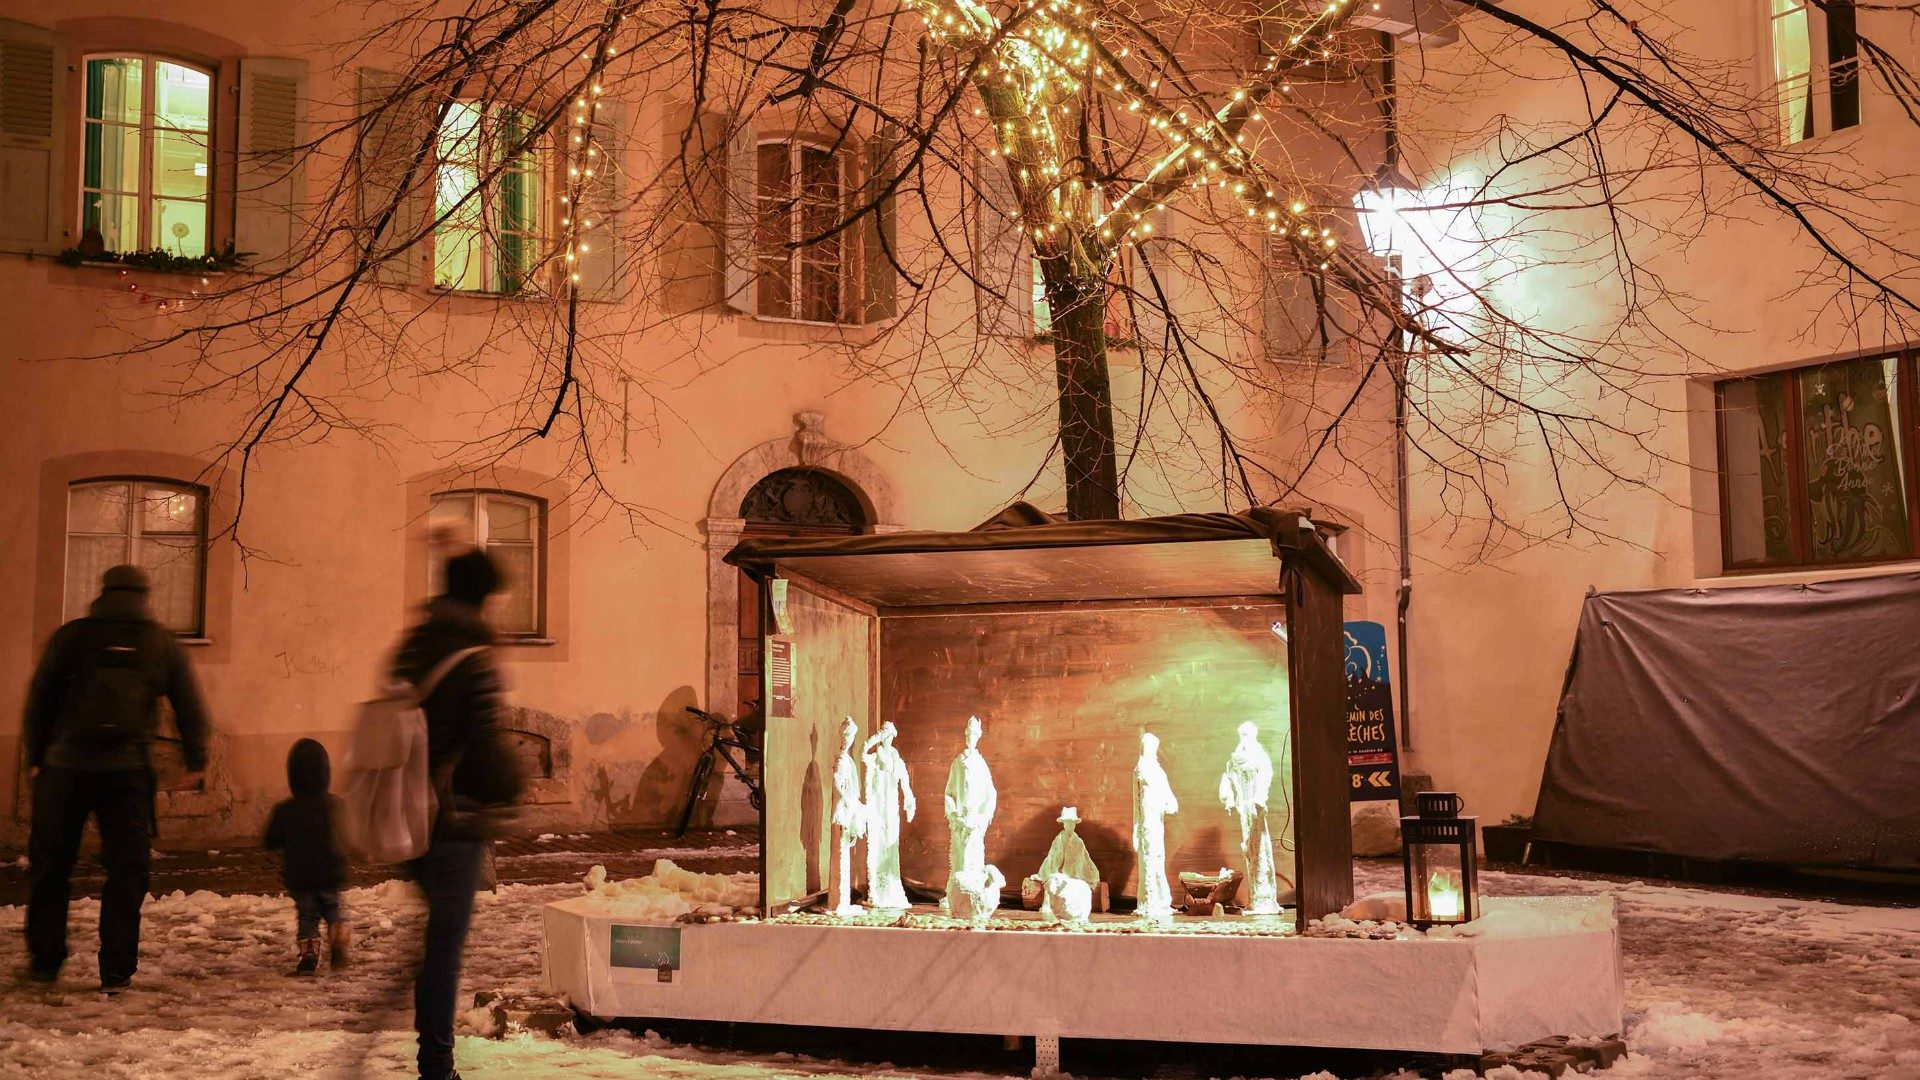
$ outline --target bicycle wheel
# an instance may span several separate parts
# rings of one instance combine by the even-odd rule
[[[681,837],[688,829],[696,807],[713,770],[715,751],[711,744],[698,760],[694,768],[687,799],[678,824],[676,835]]]

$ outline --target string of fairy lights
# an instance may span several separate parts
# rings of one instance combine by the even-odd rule
[[[567,189],[559,196],[564,243],[563,255],[569,288],[577,289],[582,283],[581,260],[593,250],[589,241],[597,239],[594,209],[585,195],[595,184],[596,176],[618,165],[605,155],[596,130],[604,92],[603,77],[606,65],[620,53],[610,40],[612,31],[624,20],[624,14],[612,9],[601,31],[599,44],[582,52],[581,59],[588,65],[581,91],[571,102],[568,121]],[[615,9],[619,0],[612,0],[608,6]]]
[[[971,73],[985,106],[974,113],[988,117],[999,142],[988,153],[1014,162],[1013,173],[1050,207],[1049,219],[1029,228],[1036,241],[1044,241],[1062,228],[1124,245],[1152,234],[1154,218],[1169,200],[1186,190],[1214,187],[1242,202],[1247,217],[1301,247],[1320,251],[1324,261],[1339,244],[1331,226],[1316,218],[1305,192],[1283,192],[1268,184],[1246,140],[1245,124],[1265,121],[1260,103],[1274,93],[1292,94],[1280,56],[1269,58],[1256,85],[1232,89],[1225,104],[1197,115],[1186,104],[1162,102],[1159,77],[1134,75],[1130,48],[1107,45],[1100,18],[1073,0],[1024,0],[1001,20],[976,0],[902,0],[924,21],[932,45],[972,52]],[[1080,94],[1089,84],[1116,97],[1127,113],[1138,115],[1170,144],[1150,170],[1108,206],[1099,182],[1068,165],[1059,123],[1075,117]],[[1288,33],[1287,50],[1299,58],[1330,59],[1332,35],[1361,0],[1327,0],[1323,8]],[[1011,212],[1020,221],[1025,211],[1018,206]]]

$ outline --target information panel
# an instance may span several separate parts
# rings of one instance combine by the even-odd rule
[[[1351,785],[1351,801],[1399,800],[1400,794],[1392,688],[1388,665],[1384,627],[1377,622],[1359,621],[1344,623],[1345,667],[1348,697],[1348,751]]]

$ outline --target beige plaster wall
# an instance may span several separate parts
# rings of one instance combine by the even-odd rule
[[[1665,374],[1645,385],[1652,405],[1633,414],[1652,435],[1646,454],[1616,442],[1603,448],[1646,465],[1647,484],[1600,493],[1585,509],[1600,532],[1555,537],[1548,516],[1536,520],[1541,542],[1484,556],[1476,547],[1481,534],[1442,510],[1440,486],[1430,469],[1415,475],[1416,583],[1411,626],[1415,743],[1407,765],[1460,792],[1483,821],[1532,810],[1582,598],[1588,590],[1759,584],[1913,570],[1913,562],[1872,569],[1760,575],[1721,573],[1712,381],[1727,374],[1777,368],[1906,344],[1897,326],[1847,318],[1801,276],[1814,263],[1808,245],[1777,215],[1715,183],[1715,210],[1687,242],[1635,236],[1647,267],[1693,297],[1702,318],[1696,323],[1664,314],[1662,322],[1695,356],[1689,359],[1650,350],[1635,357]],[[1485,176],[1486,153],[1459,135],[1506,113],[1520,126],[1580,116],[1585,106],[1580,86],[1542,53],[1512,47],[1488,19],[1469,17],[1463,42],[1427,53],[1403,104],[1413,175],[1424,182],[1461,166]],[[1589,261],[1522,273],[1510,294],[1543,326],[1564,331],[1597,326],[1617,314],[1618,283]],[[1734,0],[1700,0],[1666,7],[1668,21],[1686,25],[1686,45],[1761,87],[1760,4]],[[1860,128],[1820,138],[1806,148],[1866,173],[1901,173],[1920,145],[1915,129],[1877,87],[1868,85]],[[1537,442],[1521,439],[1509,455],[1502,497],[1515,513],[1551,504],[1553,479]],[[1571,7],[1559,0],[1519,0],[1508,8],[1550,21]],[[1573,239],[1605,235],[1598,215],[1559,215]],[[1907,234],[1919,223],[1910,204],[1881,203],[1876,209]],[[1655,196],[1693,176],[1645,179],[1638,195]],[[1489,54],[1532,80],[1512,85],[1495,73]],[[1911,283],[1915,267],[1884,263],[1880,267]],[[1583,492],[1598,487],[1590,469],[1573,480]],[[1534,255],[1563,237],[1532,239]],[[1872,33],[1882,17],[1863,14],[1862,30]],[[1902,32],[1884,43],[1911,50]],[[1631,161],[1629,146],[1611,148]]]
[[[618,822],[663,822],[680,803],[698,742],[680,707],[710,703],[708,685],[732,642],[709,648],[715,492],[738,462],[793,440],[796,413],[819,412],[825,437],[858,457],[883,526],[947,529],[971,527],[1019,493],[1046,507],[1061,503],[1057,466],[1041,468],[1050,441],[1052,373],[1044,348],[998,347],[989,355],[1011,378],[992,399],[948,402],[928,412],[902,406],[902,387],[858,378],[843,336],[711,314],[652,320],[604,305],[594,310],[605,345],[630,369],[649,373],[621,432],[598,443],[600,474],[612,499],[580,497],[569,445],[536,443],[500,462],[495,475],[551,500],[556,528],[548,642],[504,648],[513,704],[555,716],[572,766],[566,798],[534,809],[528,828],[582,828]],[[424,589],[423,502],[481,415],[518,392],[533,347],[499,333],[501,301],[387,291],[384,300],[412,323],[410,345],[466,362],[457,377],[425,378],[409,373],[358,387],[360,410],[376,430],[263,447],[247,473],[239,538],[216,536],[209,562],[209,641],[192,647],[219,740],[211,796],[163,802],[162,844],[254,836],[272,802],[284,796],[283,755],[302,736],[341,750],[356,701],[369,692]],[[243,422],[246,396],[171,394],[193,356],[183,345],[128,356],[129,343],[166,332],[171,316],[138,301],[142,290],[180,289],[181,281],[0,253],[0,562],[0,762],[16,762],[19,722],[30,667],[58,618],[62,486],[44,482],[52,463],[80,460],[214,462]],[[211,60],[295,54],[298,42],[352,38],[351,9],[283,5],[85,0],[63,7],[56,25],[99,45],[165,42],[182,27],[219,27],[196,39]],[[1205,466],[1147,456],[1128,475],[1134,514],[1220,508],[1219,488]],[[1219,406],[1271,455],[1296,452],[1299,419],[1223,388]],[[971,290],[948,279],[917,339],[963,353],[973,348]],[[352,100],[352,69],[315,64],[315,107]],[[1139,361],[1115,354],[1116,397],[1125,411],[1145,393]],[[631,153],[641,155],[667,122],[664,103],[639,108]],[[214,474],[216,528],[239,502],[238,476]],[[0,769],[0,806],[19,807],[18,771]],[[1227,321],[1217,321],[1209,347],[1245,351]],[[1185,439],[1174,417],[1147,442],[1177,448]],[[0,841],[24,838],[23,821],[0,814]],[[904,215],[902,249],[928,241]],[[317,389],[340,391],[341,376],[323,375]],[[328,182],[318,161],[308,189]],[[920,348],[897,335],[885,348]]]

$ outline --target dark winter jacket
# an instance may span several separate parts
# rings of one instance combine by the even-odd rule
[[[314,890],[337,889],[347,882],[347,860],[339,844],[336,830],[340,800],[329,794],[330,762],[325,746],[312,739],[300,739],[290,749],[287,764],[288,784],[292,797],[277,804],[271,813],[262,844],[267,848],[283,850],[283,882],[289,890]]]
[[[207,723],[200,693],[185,652],[176,635],[150,618],[144,593],[125,590],[103,591],[86,616],[66,623],[51,638],[30,685],[24,723],[28,765],[60,767],[86,771],[151,770],[150,748],[158,723],[157,701],[164,696],[172,707],[188,769],[198,771],[206,766]],[[108,650],[123,654],[131,648],[124,665],[136,674],[129,691],[141,700],[127,702],[128,712],[146,717],[140,730],[104,745],[81,735],[84,718],[76,715],[88,690],[81,681],[98,675],[99,657]]]
[[[486,816],[467,813],[477,808],[510,805],[521,796],[525,783],[519,764],[504,743],[504,690],[491,648],[458,663],[421,703],[427,720],[430,769],[441,792],[441,815],[434,828],[437,838],[489,839]],[[442,660],[460,650],[493,643],[493,634],[477,607],[442,596],[428,603],[426,618],[406,634],[391,669],[396,678],[418,685]]]

